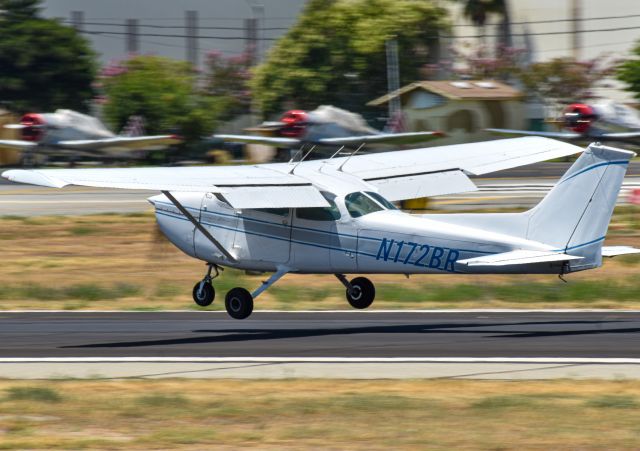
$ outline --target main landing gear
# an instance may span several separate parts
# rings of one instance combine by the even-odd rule
[[[235,319],[245,319],[251,315],[254,305],[254,299],[290,271],[288,267],[279,267],[277,271],[258,288],[252,293],[244,288],[238,287],[232,289],[225,295],[225,307],[228,314]],[[373,303],[375,296],[375,288],[372,282],[364,277],[356,277],[350,281],[342,274],[334,274],[346,288],[346,298],[350,305],[357,309],[365,309]],[[212,281],[219,275],[222,268],[214,264],[208,264],[208,271],[204,278],[194,286],[193,293],[194,301],[200,306],[207,306],[211,304],[216,296]],[[215,276],[210,274],[215,270]]]
[[[263,282],[261,286],[252,293],[245,289],[240,287],[233,288],[225,295],[225,307],[228,314],[235,319],[244,319],[250,316],[253,310],[254,303],[254,299],[267,289],[287,273],[289,269],[285,267],[281,267],[267,280]],[[194,286],[193,293],[194,301],[200,306],[207,306],[211,304],[215,297],[215,290],[212,283],[213,279],[219,276],[219,272],[222,268],[214,264],[208,264],[208,268],[207,275],[199,282]],[[215,270],[215,275],[211,276],[212,270]]]
[[[370,280],[364,277],[356,277],[349,282],[343,274],[334,274],[346,288],[346,296],[347,300],[351,306],[357,309],[364,309],[370,306],[373,302],[375,298],[375,286]]]

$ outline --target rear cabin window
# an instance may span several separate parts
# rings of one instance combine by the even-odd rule
[[[262,209],[252,209],[255,211],[284,217],[289,215],[289,209],[285,208],[264,208]]]
[[[296,217],[300,219],[315,221],[335,221],[340,219],[340,213],[338,208],[333,200],[323,193],[324,196],[330,205],[330,207],[304,208],[300,208],[296,210]]]
[[[345,204],[349,213],[354,219],[374,212],[384,210],[384,208],[368,196],[361,192],[355,192],[347,195],[345,198]]]

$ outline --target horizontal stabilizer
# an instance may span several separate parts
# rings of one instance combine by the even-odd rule
[[[489,255],[463,260],[456,261],[457,263],[469,266],[505,266],[542,263],[560,262],[581,259],[584,257],[574,256],[558,252],[548,251],[516,250],[508,252]]]
[[[636,254],[640,253],[640,249],[635,248],[628,246],[603,246],[601,252],[603,257],[613,257],[621,255]]]

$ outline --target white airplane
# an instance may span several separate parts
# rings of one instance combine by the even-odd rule
[[[602,246],[608,225],[632,152],[591,144],[537,207],[524,213],[454,214],[411,215],[398,210],[391,201],[473,190],[477,189],[469,177],[582,152],[581,147],[537,136],[504,140],[290,163],[215,167],[101,169],[10,170],[1,174],[12,181],[59,188],[69,185],[160,191],[164,194],[151,197],[160,229],[183,252],[208,264],[207,275],[192,288],[195,303],[205,307],[215,299],[213,281],[222,266],[274,274],[253,292],[237,287],[226,293],[225,306],[230,316],[237,319],[247,318],[253,310],[254,300],[287,273],[334,274],[346,288],[346,298],[353,307],[361,309],[370,306],[376,294],[372,281],[360,276],[349,281],[344,274],[449,274],[563,274],[600,267],[603,257],[640,252],[628,246]]]
[[[237,142],[249,144],[259,144],[287,148],[298,147],[306,144],[328,146],[361,147],[367,144],[405,145],[423,143],[443,137],[444,133],[438,131],[418,132],[400,132],[386,133],[369,127],[361,115],[329,105],[323,105],[312,111],[296,110],[289,110],[281,117],[280,121],[270,122],[265,122],[259,126],[248,130],[257,132],[274,134],[276,136],[216,134],[211,137],[228,142]]]
[[[534,131],[503,129],[486,129],[498,135],[509,136],[540,136],[569,141],[606,142],[618,142],[636,144],[640,143],[640,114],[637,110],[626,105],[610,101],[603,101],[591,105],[580,103],[573,103],[566,107],[562,116],[556,123],[561,124],[565,131]]]
[[[43,155],[78,155],[118,158],[125,156],[132,157],[134,151],[153,148],[161,148],[181,141],[174,136],[170,135],[141,136],[141,124],[137,127],[133,127],[131,123],[124,129],[125,133],[117,135],[110,131],[97,118],[70,110],[59,109],[54,113],[28,113],[22,116],[20,123],[5,125],[5,128],[20,130],[22,139],[18,140],[0,140],[0,152],[3,148],[23,150],[23,161],[28,162],[38,156]]]

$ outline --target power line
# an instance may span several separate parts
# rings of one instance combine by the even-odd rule
[[[196,26],[196,30],[221,30],[244,31],[246,27],[233,27],[211,26]],[[184,29],[185,25],[149,25],[139,24],[138,27],[141,28],[164,29]],[[102,26],[124,27],[126,25],[122,23],[87,22],[83,22],[83,25]],[[267,28],[260,28],[264,31],[285,31],[290,29],[285,27],[271,27]],[[68,20],[64,20],[63,23],[73,23]]]
[[[128,32],[103,31],[90,30],[84,30],[81,32],[85,34],[98,35],[105,35],[128,36],[132,34]],[[181,34],[165,34],[143,33],[137,33],[137,36],[144,37],[151,37],[174,38],[187,38],[189,35]],[[205,39],[228,40],[246,40],[246,37],[242,36],[210,36],[202,35],[197,37],[200,39]],[[257,40],[270,41],[276,41],[278,38],[260,38]]]
[[[576,31],[571,30],[569,31],[541,32],[535,33],[513,33],[510,35],[514,37],[541,36],[555,35],[568,34],[574,34]],[[603,29],[585,30],[580,30],[579,33],[590,33],[609,32],[631,30],[635,30],[640,29],[640,26],[635,26],[631,27],[623,27]],[[440,36],[441,38],[454,39],[469,39],[481,37],[497,37],[495,38],[503,36],[499,34],[486,34],[482,34],[463,36]]]
[[[508,22],[512,25],[526,25],[539,24],[552,23],[575,22],[605,20],[624,19],[640,17],[640,14],[633,14],[635,15],[613,16],[596,17],[584,18],[577,18],[555,19],[544,20],[534,21]],[[475,25],[471,24],[456,24],[451,27],[476,27]],[[493,23],[485,25],[492,26],[499,25],[499,23]]]

